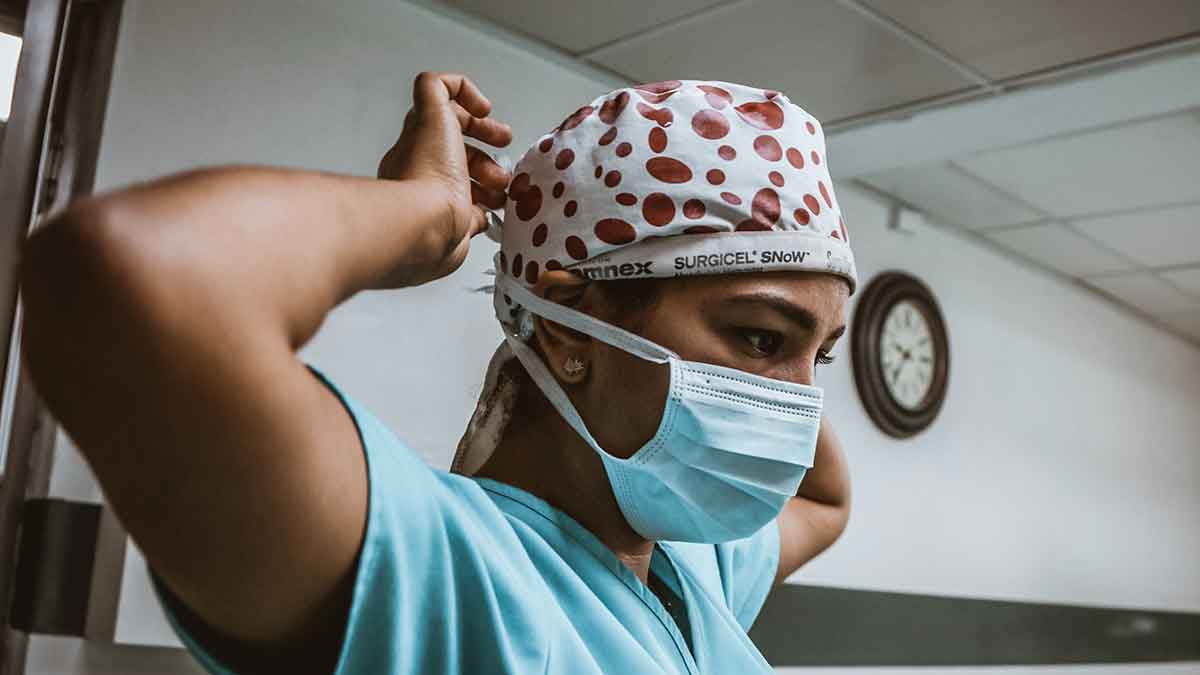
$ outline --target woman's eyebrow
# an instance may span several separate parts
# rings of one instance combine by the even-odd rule
[[[772,293],[759,291],[742,293],[727,297],[721,300],[719,304],[738,305],[757,305],[766,307],[775,311],[810,332],[815,332],[819,322],[815,314],[808,309],[792,302],[778,295]]]

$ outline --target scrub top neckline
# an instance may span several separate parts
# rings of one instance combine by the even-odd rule
[[[700,672],[695,659],[675,620],[666,609],[657,595],[600,540],[590,531],[569,515],[529,492],[515,486],[489,478],[469,476],[485,491],[512,501],[553,524],[596,558],[628,587],[657,618],[671,635],[680,656],[689,672],[695,674]],[[694,608],[694,599],[685,586],[682,574],[664,542],[655,542],[655,551],[660,553],[675,573],[690,622]]]

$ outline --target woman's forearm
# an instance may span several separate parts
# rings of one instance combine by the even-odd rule
[[[377,285],[404,286],[405,262],[416,266],[444,251],[430,251],[426,239],[450,226],[445,198],[439,198],[437,184],[372,179],[303,171],[254,167],[225,167],[181,174],[82,201],[48,224],[31,242],[31,251],[50,241],[69,241],[111,261],[127,282],[174,288],[174,292],[142,295],[182,304],[196,301],[192,293],[217,294],[230,312],[271,323],[254,327],[283,330],[295,348],[311,337],[330,308],[359,290]],[[213,317],[195,316],[197,322],[209,323]]]
[[[165,415],[182,388],[196,387],[199,372],[212,380],[214,389],[239,386],[253,369],[283,363],[314,334],[331,308],[358,290],[404,275],[406,267],[430,255],[431,233],[444,226],[446,207],[434,187],[415,182],[368,179],[279,169],[239,167],[189,172],[83,200],[54,217],[28,240],[23,256],[22,288],[26,309],[25,355],[41,394],[90,460],[122,449],[128,442],[113,433],[130,408],[146,415]]]
[[[848,507],[850,491],[850,483],[847,465],[841,445],[828,419],[822,419],[814,460],[814,465],[806,474],[796,496],[831,506]]]

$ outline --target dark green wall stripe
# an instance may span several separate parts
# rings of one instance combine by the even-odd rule
[[[1067,605],[1014,602],[786,584],[773,591],[749,634],[772,665],[779,666],[956,665],[1046,664],[1181,661],[1200,661],[1200,613],[1126,610]]]

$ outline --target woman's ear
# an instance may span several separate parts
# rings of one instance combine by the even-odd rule
[[[586,379],[589,370],[593,340],[587,335],[534,315],[534,339],[548,367],[560,381],[566,384],[580,384]],[[583,312],[590,281],[566,270],[553,270],[542,273],[532,292],[549,300]]]

